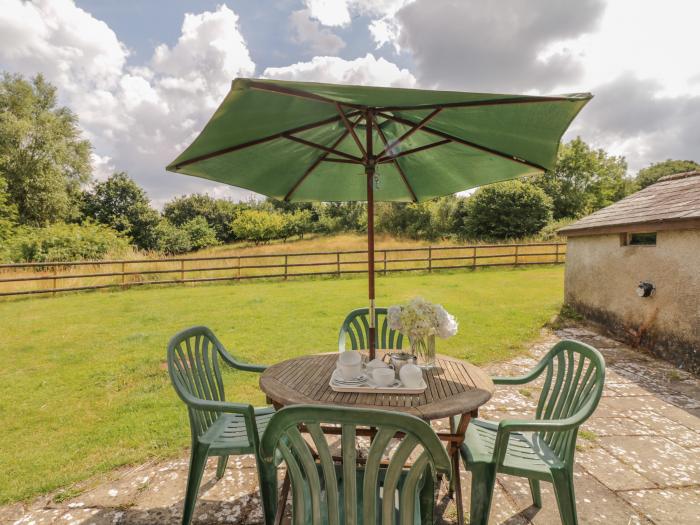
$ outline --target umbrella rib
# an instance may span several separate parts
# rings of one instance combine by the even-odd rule
[[[442,108],[436,108],[428,115],[397,139],[396,139],[390,144],[385,144],[384,150],[379,153],[377,157],[381,158],[390,150],[402,143],[415,133],[421,129],[429,123],[435,116],[442,111]]]
[[[548,171],[545,167],[510,154],[469,141],[438,130],[427,126],[424,126],[422,131],[478,150],[486,152],[505,159],[543,171]],[[415,125],[416,123],[410,120],[390,114],[380,113],[384,118],[390,119],[405,125]]]
[[[355,142],[363,157],[363,161],[367,161],[367,154],[363,145],[354,130],[354,126],[359,122],[359,118],[355,124],[351,125],[347,118],[347,117],[340,104],[336,102],[335,105],[338,112],[342,121],[346,128],[352,136]]]
[[[392,160],[403,181],[411,195],[413,201],[416,202],[418,201],[417,197],[414,191],[407,178],[403,169],[397,159],[393,158]],[[388,141],[383,131],[376,121],[376,118],[373,114],[372,119],[377,128],[380,137],[386,148],[388,143]]]
[[[378,112],[391,111],[420,110],[426,109],[445,108],[475,107],[498,105],[527,104],[534,103],[557,102],[565,102],[563,101],[577,102],[583,98],[577,98],[556,96],[544,97],[514,97],[490,100],[439,103],[408,106],[385,106],[376,108]],[[586,94],[589,99],[590,95]]]
[[[334,149],[334,147],[329,147],[286,133],[285,132],[282,136],[287,139],[311,147],[346,158],[355,162],[359,164],[363,162],[363,159],[341,151]]]
[[[337,104],[337,101],[319,95],[301,90],[255,81],[249,81],[249,87],[258,90],[272,92],[284,95],[298,97],[331,104]],[[364,108],[365,106],[356,104],[344,103],[344,105],[358,109]]]
[[[288,130],[240,144],[224,148],[205,154],[197,156],[174,165],[173,168],[176,170],[188,165],[205,160],[250,147],[281,138],[286,134],[302,132],[336,122],[340,119],[339,115],[322,120],[314,122]],[[351,116],[355,116],[360,112],[355,112]]]
[[[406,150],[395,155],[378,158],[377,161],[379,163],[386,163],[398,158],[408,155],[412,154],[446,144],[453,142],[449,139],[444,139],[429,144],[418,147],[412,149]]]
[[[329,152],[324,152],[314,161],[312,163],[284,197],[284,201],[289,201],[291,197],[308,176],[319,166],[321,162],[327,159]],[[331,147],[335,149],[348,135],[350,132],[347,128],[340,137],[335,141]],[[351,130],[359,122],[360,118],[358,118],[355,122],[351,124]]]

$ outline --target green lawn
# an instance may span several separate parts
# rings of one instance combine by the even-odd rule
[[[363,278],[250,283],[227,285],[138,289],[123,292],[75,294],[50,298],[0,302],[1,366],[0,378],[0,503],[24,499],[126,464],[182,453],[189,440],[186,412],[170,387],[164,362],[167,340],[179,329],[200,323],[210,326],[234,355],[255,363],[272,363],[298,355],[336,350],[338,328],[348,310],[366,304],[366,282]],[[442,304],[460,321],[460,333],[449,341],[438,340],[438,351],[480,364],[510,357],[536,336],[541,326],[557,312],[562,300],[563,276],[562,266],[379,277],[377,304],[388,305],[419,295]],[[262,404],[255,374],[228,373],[228,398]]]

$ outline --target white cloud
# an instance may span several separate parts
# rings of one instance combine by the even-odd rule
[[[238,16],[223,4],[212,12],[185,15],[180,37],[173,47],[159,45],[147,66],[127,67],[128,51],[109,27],[68,0],[38,0],[32,3],[15,0],[3,0],[4,4],[0,14],[0,67],[30,76],[40,72],[58,87],[61,101],[77,113],[82,127],[95,148],[92,161],[96,177],[103,178],[113,169],[128,171],[149,193],[157,205],[165,196],[192,191],[215,190],[218,186],[199,179],[164,173],[164,168],[197,134],[229,89],[233,77],[254,75],[255,67],[238,26]],[[250,193],[228,188],[215,191],[232,196],[246,197]]]
[[[417,79],[406,69],[402,69],[381,57],[377,59],[369,52],[365,57],[361,57],[353,60],[346,60],[338,57],[318,56],[307,62],[300,62],[289,66],[276,68],[268,68],[263,72],[263,77],[285,80],[298,80],[333,83],[398,87],[414,87]]]
[[[329,30],[321,27],[320,23],[316,20],[311,20],[309,9],[305,9],[292,12],[289,18],[293,33],[292,40],[297,43],[304,44],[308,44],[310,51],[315,54],[333,55],[346,46],[344,40]]]

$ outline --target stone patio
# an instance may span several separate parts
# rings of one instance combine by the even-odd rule
[[[528,356],[488,368],[493,375],[517,375],[528,369],[560,338],[575,338],[591,344],[603,352],[608,366],[605,392],[597,411],[579,433],[576,480],[577,505],[581,523],[678,525],[700,523],[700,379],[582,326],[545,332]],[[0,523],[31,525],[48,524],[175,524],[179,522],[188,465],[187,457],[171,461],[147,464],[115,471],[110,476],[91,480],[59,493],[51,494],[30,503],[0,507]],[[262,519],[254,462],[250,457],[231,457],[225,478],[215,483],[213,459],[205,475],[194,523],[201,524],[229,523],[258,525]],[[543,509],[532,508],[527,480],[499,475],[490,522],[510,525],[560,523],[551,485],[543,483]],[[536,387],[499,387],[492,401],[481,410],[481,418],[494,419],[529,417],[533,413],[538,393]],[[456,516],[454,505],[444,496],[444,486],[439,499],[442,523],[453,523]],[[463,487],[467,514],[469,501],[469,474],[464,473]]]

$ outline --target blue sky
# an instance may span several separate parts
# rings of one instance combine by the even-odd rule
[[[94,175],[98,181],[117,169],[127,171],[149,194],[158,207],[177,194],[200,192],[237,199],[250,197],[246,191],[164,172],[164,167],[195,137],[226,93],[233,77],[242,76],[393,86],[537,94],[591,91],[596,97],[577,118],[566,138],[579,135],[595,146],[626,157],[632,174],[649,163],[672,158],[700,160],[700,67],[695,39],[700,3],[683,0],[648,1],[628,0],[286,0],[274,1],[232,0],[0,0],[0,70],[29,76],[41,73],[59,88],[60,101],[76,113],[86,137],[92,142]]]

